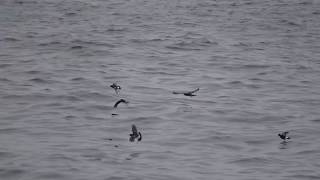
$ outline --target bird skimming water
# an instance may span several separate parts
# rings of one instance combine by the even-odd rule
[[[130,142],[134,142],[136,138],[138,140],[136,141],[141,141],[142,140],[142,136],[140,132],[139,133],[135,125],[133,123],[132,128],[132,134],[129,134],[130,136],[129,140]]]
[[[117,95],[118,93],[119,95],[119,91],[121,90],[121,87],[115,83],[114,83],[111,85],[109,86],[114,89]]]
[[[286,131],[284,132],[278,134],[278,135],[281,139],[285,141],[290,139],[291,138],[286,135],[290,132]]]

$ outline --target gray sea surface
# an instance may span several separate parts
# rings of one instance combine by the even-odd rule
[[[320,0],[314,0],[20,0],[0,0],[0,180],[212,180],[320,180]],[[129,142],[132,124],[136,125],[144,138],[139,142]],[[171,93],[175,91],[189,91],[200,88],[192,97]],[[290,140],[284,143],[277,135],[284,131],[289,131]],[[122,87],[119,95],[109,86],[115,82]],[[130,104],[119,104],[118,108],[113,108],[114,103],[123,97]]]

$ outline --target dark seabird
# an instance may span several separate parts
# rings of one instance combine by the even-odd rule
[[[278,135],[281,139],[285,141],[286,140],[290,139],[291,138],[286,135],[290,132],[287,131],[279,134]]]
[[[134,142],[137,137],[138,139],[136,140],[141,141],[142,140],[142,136],[140,132],[139,133],[135,125],[133,123],[132,128],[132,134],[128,134],[130,135],[129,141],[132,142]]]
[[[117,94],[118,94],[121,89],[121,87],[115,83],[114,83],[111,85],[109,86],[114,89]]]
[[[121,99],[114,104],[114,108],[117,108],[118,104],[123,103],[128,104],[129,102],[123,99]]]
[[[179,91],[181,92],[177,91],[173,91],[173,94],[182,94],[186,96],[195,96],[197,95],[193,94],[201,89],[198,88],[192,91],[186,91],[188,92],[184,91]]]

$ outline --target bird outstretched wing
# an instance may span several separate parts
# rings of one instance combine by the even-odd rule
[[[200,90],[199,88],[198,88],[193,91],[188,92],[191,94],[192,94]]]
[[[142,139],[142,135],[139,131],[139,136],[138,141],[141,141]]]

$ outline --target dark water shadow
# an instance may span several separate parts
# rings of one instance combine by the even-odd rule
[[[127,160],[131,160],[135,158],[138,158],[139,157],[141,153],[135,152],[136,153],[132,153],[125,159]]]
[[[288,149],[289,147],[290,142],[288,141],[282,141],[279,145],[279,149]]]

